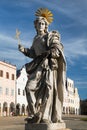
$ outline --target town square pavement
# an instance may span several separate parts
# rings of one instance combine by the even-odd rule
[[[14,116],[12,117],[0,117],[0,130],[25,130],[25,123],[27,123],[23,120],[27,117],[21,116]],[[72,116],[74,115],[66,116],[68,115],[65,116],[64,114],[63,118],[66,123],[67,128],[71,128],[73,130],[87,130],[87,121],[81,121],[80,119],[85,116]]]

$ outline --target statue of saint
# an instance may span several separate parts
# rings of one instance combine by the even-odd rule
[[[56,31],[50,31],[49,33],[48,28],[49,24],[53,21],[53,14],[47,9],[41,8],[36,11],[36,19],[34,22],[35,28],[37,33],[35,37],[34,38],[31,48],[25,48],[21,45],[22,44],[18,45],[19,51],[21,51],[24,55],[33,59],[30,63],[26,63],[25,65],[26,71],[29,75],[29,79],[28,80],[25,88],[28,105],[29,112],[30,114],[27,120],[30,123],[53,123],[62,122],[62,114],[63,94],[63,88],[65,80],[64,79],[64,70],[66,66],[65,58],[64,55],[63,50],[63,46],[60,41],[60,34]]]

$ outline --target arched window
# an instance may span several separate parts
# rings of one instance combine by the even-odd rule
[[[10,73],[6,72],[6,78],[9,79],[9,74]]]
[[[3,70],[0,70],[0,77],[3,77]]]

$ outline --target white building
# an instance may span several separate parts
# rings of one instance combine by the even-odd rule
[[[74,81],[68,78],[67,78],[65,87],[64,88],[64,96],[63,109],[63,113],[66,114],[77,114],[78,115],[80,111],[80,99],[77,88],[74,87]]]
[[[64,86],[64,96],[63,109],[63,113],[66,114],[79,114],[80,108],[80,99],[77,88],[74,87],[74,81],[68,78],[67,77],[66,84]],[[17,89],[16,92],[17,90],[16,95],[16,111],[17,115],[26,115],[27,113],[27,105],[28,105],[27,103],[25,91],[25,87],[28,77],[27,79],[27,74],[24,67],[23,69],[22,67],[22,69],[17,72],[19,72],[16,83],[17,88],[15,89]]]
[[[25,69],[26,68],[22,68],[22,69],[17,71],[17,75],[16,86],[16,114],[19,115],[26,115],[27,113],[27,103],[25,89],[26,84],[28,77],[27,79],[27,75]]]

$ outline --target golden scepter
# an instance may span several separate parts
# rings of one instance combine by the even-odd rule
[[[18,45],[20,45],[21,44],[20,40],[20,36],[21,32],[17,29],[16,28],[16,33],[15,37],[18,41]]]

